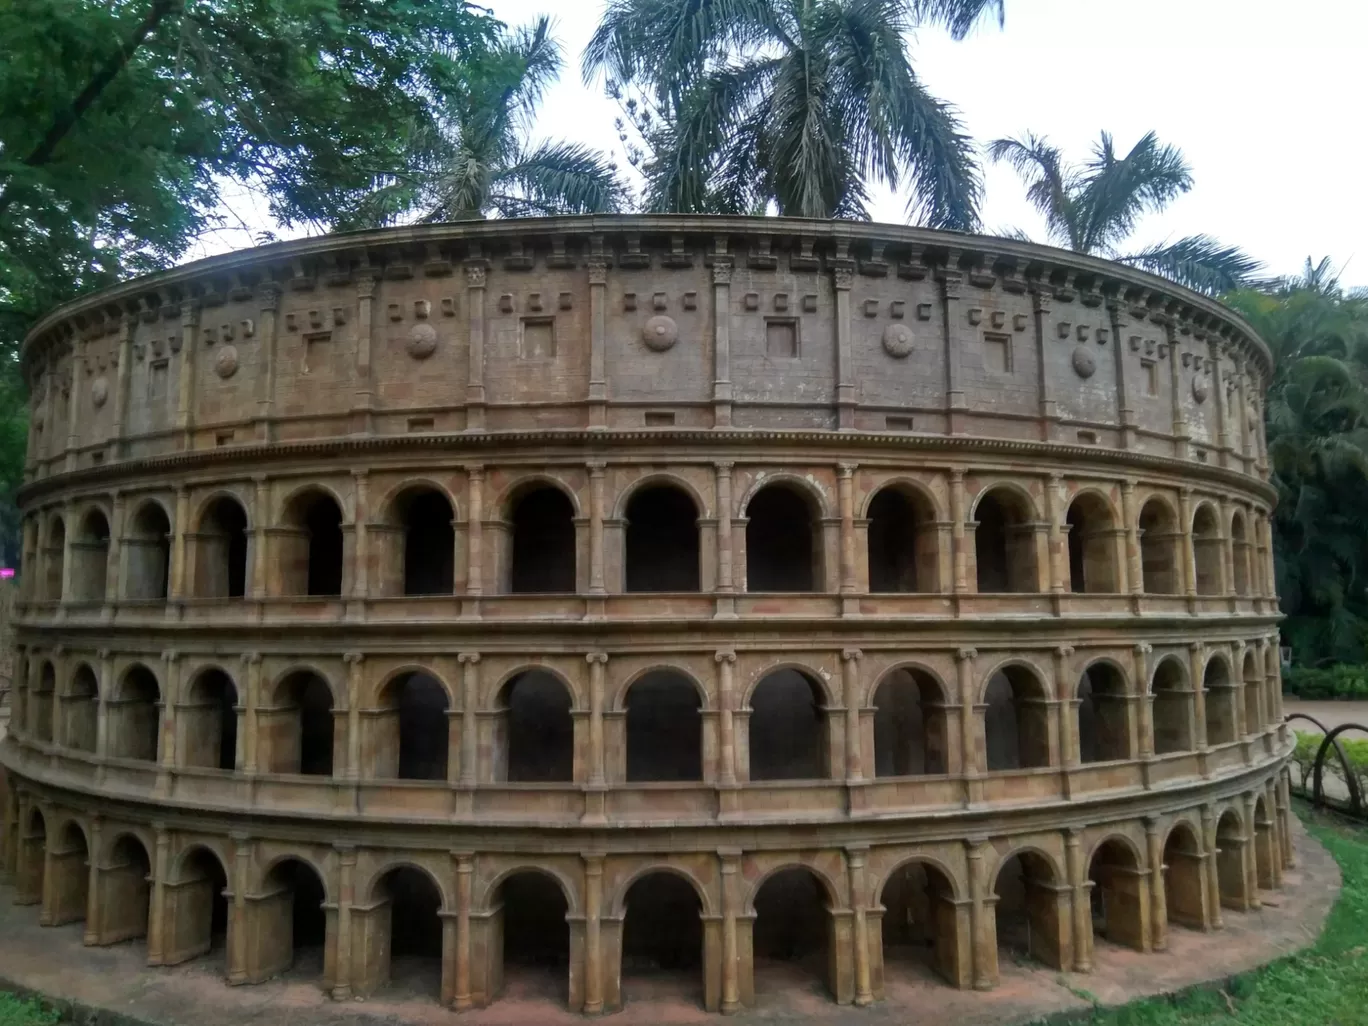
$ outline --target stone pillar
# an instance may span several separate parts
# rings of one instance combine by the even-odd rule
[[[335,844],[334,849],[338,855],[339,873],[337,911],[336,951],[334,980],[330,995],[336,1001],[348,1000],[352,993],[351,979],[352,959],[352,929],[351,914],[355,896],[355,869],[357,858],[355,846],[348,844]]]
[[[735,616],[735,602],[734,595],[736,590],[734,560],[735,549],[733,535],[734,526],[732,461],[719,461],[714,463],[717,519],[718,524],[717,539],[716,597],[715,616],[725,618]],[[730,411],[730,400],[726,408]]]
[[[986,899],[983,860],[988,841],[982,837],[971,837],[964,840],[969,888],[970,910],[970,946],[973,987],[977,990],[988,990],[996,986],[998,974],[995,925],[991,906]]]
[[[1256,798],[1254,794],[1247,792],[1242,797],[1245,837],[1243,847],[1243,866],[1248,909],[1257,909],[1261,907],[1257,869],[1257,861],[1258,833],[1256,821]]]
[[[842,615],[858,614],[858,605],[854,596],[857,590],[856,552],[854,518],[853,474],[858,465],[851,463],[840,463],[838,467],[839,543],[839,590],[842,597]]]
[[[464,787],[474,787],[477,781],[478,739],[478,716],[480,671],[479,667],[481,656],[479,652],[461,652],[456,656],[462,668],[462,709],[459,783]]]
[[[742,900],[739,892],[741,849],[724,848],[718,850],[720,865],[720,887],[723,924],[722,935],[722,988],[721,1011],[725,1014],[733,1014],[742,1008],[741,966],[739,949],[737,920],[742,908]],[[745,967],[749,975],[751,966]]]
[[[1065,848],[1067,869],[1071,891],[1071,902],[1074,964],[1073,969],[1079,972],[1090,972],[1092,968],[1092,926],[1090,893],[1092,885],[1088,878],[1088,867],[1085,862],[1081,847],[1081,828],[1071,827],[1065,831]]]
[[[867,915],[865,905],[865,873],[867,846],[852,846],[846,848],[846,857],[851,905],[853,913],[853,959],[855,975],[855,990],[854,1003],[858,1006],[865,1006],[873,1002],[871,982]]]
[[[835,307],[834,316],[836,340],[836,379],[837,425],[839,430],[853,430],[855,426],[855,416],[857,384],[853,363],[850,300],[854,277],[854,263],[848,259],[842,260],[839,255],[833,265],[833,280]],[[838,242],[838,247],[845,250],[846,242]]]
[[[62,505],[61,515],[64,526],[62,576],[60,584],[61,589],[58,616],[64,615],[67,607],[72,604],[75,598],[74,591],[74,568],[73,547],[79,526],[76,515],[76,508],[74,502],[68,501]]]
[[[464,267],[467,285],[468,343],[468,363],[466,393],[466,431],[483,431],[485,399],[484,376],[485,320],[486,280],[487,271],[486,264],[483,260],[470,260]]]
[[[241,661],[246,670],[245,694],[241,700],[244,707],[244,728],[239,739],[243,752],[242,767],[245,775],[254,776],[258,770],[258,708],[260,703],[262,686],[262,654],[254,651],[241,654]]]
[[[1204,752],[1207,747],[1207,736],[1205,702],[1204,675],[1206,657],[1204,643],[1197,641],[1189,643],[1190,664],[1189,668],[1190,684],[1192,691],[1192,737],[1197,751]]]
[[[1277,781],[1278,801],[1278,809],[1285,827],[1281,834],[1282,856],[1284,868],[1288,869],[1296,867],[1295,849],[1291,835],[1290,786],[1286,773],[1280,773]]]
[[[147,959],[149,967],[163,965],[166,930],[166,887],[170,864],[169,851],[170,838],[164,823],[153,823],[155,838],[153,861],[153,874],[147,938]]]
[[[860,649],[843,649],[841,656],[842,665],[843,699],[845,707],[845,740],[846,778],[848,782],[858,782],[864,779],[860,720],[861,692],[859,672],[859,661],[863,655]]]
[[[174,650],[167,650],[160,655],[164,663],[161,726],[159,770],[156,785],[158,793],[164,796],[169,794],[172,773],[177,763],[178,755],[176,749],[176,709],[180,699],[179,665],[180,653]]]
[[[1283,885],[1283,864],[1282,853],[1284,849],[1283,834],[1287,825],[1280,814],[1279,805],[1278,786],[1276,781],[1268,781],[1265,785],[1263,795],[1266,809],[1270,819],[1270,832],[1268,848],[1269,866],[1273,887],[1280,890]]]
[[[111,649],[106,648],[99,650],[100,672],[97,711],[96,744],[96,756],[101,765],[97,769],[97,779],[102,774],[109,749],[109,701],[115,690],[113,654]]]
[[[354,469],[353,474],[355,496],[354,503],[354,543],[351,597],[353,601],[352,615],[364,617],[364,604],[369,592],[369,554],[368,531],[369,510],[368,493],[368,470]]]
[[[1153,647],[1148,643],[1142,642],[1132,646],[1133,676],[1139,699],[1138,703],[1140,722],[1138,732],[1138,752],[1142,760],[1151,758],[1155,751],[1155,742],[1153,724],[1153,706],[1154,696],[1149,677],[1148,659]]]
[[[961,742],[962,762],[961,773],[964,781],[966,806],[971,806],[982,802],[982,777],[983,769],[980,747],[977,743],[978,734],[975,671],[976,650],[972,648],[961,648],[956,652],[959,699],[961,710]]]
[[[125,530],[126,508],[126,500],[122,491],[114,489],[111,496],[111,510],[110,531],[106,565],[106,580],[103,616],[111,620],[116,603],[124,597],[125,589],[124,575],[122,571],[122,540]]]
[[[1133,479],[1124,479],[1121,485],[1122,510],[1125,521],[1124,527],[1127,570],[1131,594],[1137,596],[1144,594],[1144,586],[1142,556],[1139,535],[1139,512],[1137,508],[1135,491],[1136,483]]]
[[[1150,815],[1144,821],[1150,876],[1150,889],[1151,909],[1150,913],[1152,950],[1159,952],[1167,950],[1167,921],[1166,888],[1163,859],[1163,840],[1160,834],[1158,820]]]
[[[588,423],[589,429],[606,430],[606,407],[608,395],[606,368],[607,301],[606,296],[607,262],[601,254],[602,236],[594,238],[596,252],[588,261],[588,268],[590,319],[590,358],[588,392],[589,408]]]
[[[260,354],[261,365],[258,371],[257,386],[257,440],[267,442],[273,439],[272,421],[276,373],[277,313],[281,291],[279,284],[273,281],[265,281],[258,287]]]
[[[374,296],[378,280],[376,273],[363,271],[358,275],[357,282],[358,310],[356,332],[355,369],[356,380],[352,411],[352,432],[360,434],[370,434],[373,429],[372,339],[374,320]]]
[[[473,852],[453,852],[452,857],[456,864],[456,895],[455,978],[453,1008],[459,1012],[472,1008],[473,1002],[471,983],[471,926],[470,921],[474,859]]]
[[[714,376],[713,389],[714,427],[727,427],[731,425],[732,384],[730,376],[730,331],[731,321],[730,290],[733,268],[731,257],[719,255],[714,258],[712,269],[714,318]],[[723,524],[729,523],[730,511],[719,506],[719,519],[727,517]],[[719,249],[726,247],[725,240],[719,240]]]
[[[604,1003],[601,921],[603,854],[582,854],[585,877],[585,964],[584,971],[585,989],[584,1014],[595,1014],[603,1011]]]
[[[231,986],[247,982],[247,920],[246,898],[248,886],[251,850],[251,839],[244,833],[235,832],[231,835],[232,845],[231,883],[232,901],[229,911],[228,935],[227,940],[228,981]]]
[[[364,683],[364,653],[357,651],[349,651],[344,654],[344,660],[347,666],[347,753],[346,778],[353,782],[359,781],[361,774],[361,750],[362,732],[361,719],[362,691]]]
[[[965,473],[963,469],[957,468],[951,470],[950,481],[950,496],[953,572],[952,589],[955,595],[961,595],[969,591],[968,580],[968,555],[966,547],[965,516],[966,511],[964,481]]]
[[[126,428],[130,376],[133,362],[132,341],[137,322],[136,317],[126,313],[119,321],[114,394],[113,420],[108,447],[107,460],[112,461],[122,458],[124,452],[123,439]]]
[[[1048,583],[1050,592],[1058,597],[1071,590],[1070,570],[1066,547],[1067,530],[1061,521],[1068,514],[1062,475],[1055,473],[1047,474],[1044,492],[1044,507],[1047,524],[1048,542]]]
[[[589,566],[589,592],[593,595],[606,595],[604,579],[604,495],[605,463],[599,460],[592,460],[587,463],[590,482]]]
[[[180,436],[181,448],[188,450],[193,448],[195,370],[195,355],[198,349],[198,334],[199,312],[194,303],[187,301],[182,308],[181,321],[182,332],[178,384],[178,397],[176,411],[176,429]]]
[[[735,701],[733,680],[736,655],[732,650],[720,650],[714,653],[718,669],[719,746],[719,782],[722,787],[733,787],[737,784],[735,733],[733,710]]]
[[[1055,648],[1053,654],[1054,688],[1057,699],[1055,706],[1057,713],[1057,735],[1059,740],[1061,775],[1064,797],[1071,797],[1071,783],[1069,770],[1078,768],[1081,761],[1076,712],[1080,703],[1077,698],[1069,698],[1071,673],[1070,661],[1075,651],[1072,646],[1062,645]]]
[[[1196,599],[1196,575],[1194,542],[1192,530],[1193,511],[1192,506],[1192,489],[1185,486],[1179,490],[1179,529],[1181,544],[1181,563],[1183,591],[1190,603]]]
[[[964,413],[967,408],[962,362],[966,359],[965,354],[973,351],[974,336],[965,328],[966,319],[961,301],[963,275],[957,267],[958,253],[952,250],[946,265],[936,275],[941,285],[945,327],[946,411],[949,435],[962,434],[964,429]]]
[[[467,478],[467,530],[466,593],[469,598],[476,599],[483,594],[484,553],[483,548],[483,486],[485,479],[485,468],[480,465],[468,465],[464,467]]]
[[[64,449],[65,455],[64,467],[67,472],[75,471],[78,467],[80,436],[79,416],[81,404],[81,373],[83,366],[87,341],[78,338],[74,342],[69,375],[65,385],[68,398],[67,410],[68,420]]]
[[[91,816],[89,827],[87,897],[83,942],[86,946],[98,944],[102,931],[102,909],[100,879],[100,861],[103,850],[102,835],[102,818],[98,813]]]
[[[1216,929],[1223,929],[1218,863],[1219,857],[1217,845],[1217,821],[1213,805],[1204,805],[1200,812],[1202,827],[1202,843],[1206,857],[1205,862],[1207,876],[1204,882],[1208,898],[1207,905],[1211,914],[1211,928]]]
[[[605,783],[605,761],[603,719],[605,668],[609,657],[603,652],[591,652],[584,657],[589,666],[590,681],[589,694],[590,709],[589,730],[589,783],[591,787],[603,787]]]

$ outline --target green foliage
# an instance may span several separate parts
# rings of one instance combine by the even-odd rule
[[[1086,1021],[1096,1026],[1360,1026],[1368,1022],[1368,953],[1368,829],[1350,827],[1332,818],[1307,815],[1309,830],[1333,854],[1343,874],[1343,889],[1319,940],[1309,949],[1232,980],[1222,992],[1205,987],[1171,999],[1158,998],[1133,1003],[1114,1010],[1094,1012]]]
[[[1217,294],[1247,285],[1258,268],[1257,261],[1202,234],[1129,254],[1120,249],[1145,214],[1160,211],[1193,186],[1192,174],[1180,150],[1161,143],[1152,131],[1140,139],[1124,157],[1117,154],[1111,134],[1103,132],[1089,159],[1082,166],[1067,164],[1060,150],[1042,137],[1028,133],[1023,139],[999,138],[987,147],[991,160],[1009,163],[1026,182],[1029,202],[1045,217],[1049,239],[1076,252],[1104,255],[1167,277],[1198,291]]]
[[[646,178],[645,206],[651,211],[753,213],[774,206],[783,216],[866,218],[867,180],[910,186],[909,212],[933,226],[972,230],[977,224],[981,185],[971,146],[954,109],[925,90],[909,62],[905,37],[917,23],[943,23],[959,38],[987,12],[1002,17],[1003,0],[612,0],[583,56],[586,79],[605,72],[610,94],[620,99],[645,148],[629,153]]]
[[[1324,668],[1306,667],[1295,667],[1285,671],[1283,675],[1283,690],[1285,694],[1308,700],[1338,699],[1353,700],[1368,700],[1368,666],[1353,664],[1338,664]]]
[[[18,997],[12,994],[0,992],[0,1026],[56,1026],[60,1021],[60,1015],[50,1008],[46,1008],[36,1000]]]

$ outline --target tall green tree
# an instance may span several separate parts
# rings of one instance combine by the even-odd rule
[[[988,146],[990,159],[1009,163],[1025,181],[1029,201],[1044,216],[1050,241],[1079,253],[1098,254],[1151,271],[1207,294],[1218,294],[1249,285],[1260,264],[1235,247],[1224,246],[1207,235],[1188,236],[1174,242],[1134,252],[1123,248],[1144,215],[1162,210],[1193,186],[1192,171],[1178,148],[1160,143],[1154,132],[1147,133],[1124,156],[1118,155],[1111,135],[1103,131],[1089,158],[1081,165],[1067,163],[1060,150],[1043,137],[1029,134],[1022,138],[999,138]]]
[[[868,181],[910,189],[909,214],[934,227],[975,228],[981,185],[972,147],[953,107],[929,93],[912,68],[905,36],[917,24],[939,22],[962,38],[986,13],[1002,18],[1003,0],[612,0],[584,54],[585,78],[607,75],[609,94],[624,96],[647,145],[640,166],[646,180],[645,206],[650,210],[688,212],[750,212],[772,205],[784,216],[867,218]]]
[[[525,28],[503,31],[485,53],[471,61],[466,81],[443,97],[432,124],[412,136],[406,164],[361,204],[348,222],[359,224],[379,224],[416,217],[428,221],[476,219],[493,213],[503,217],[614,211],[621,208],[627,194],[614,165],[605,156],[583,145],[564,142],[531,143],[529,139],[537,109],[546,88],[556,80],[563,66],[563,51],[552,36],[549,18],[542,16]]]

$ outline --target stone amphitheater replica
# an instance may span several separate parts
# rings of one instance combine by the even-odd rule
[[[1030,244],[895,226],[774,219],[625,216],[453,224],[316,238],[215,257],[116,287],[57,309],[32,330],[22,355],[33,398],[11,734],[0,747],[9,780],[2,863],[46,925],[83,920],[86,945],[143,944],[151,966],[219,958],[229,984],[306,971],[336,998],[370,995],[400,976],[456,1010],[493,1003],[516,974],[550,978],[570,1010],[618,1008],[635,973],[677,973],[709,1012],[754,1006],[758,980],[784,961],[818,977],[836,1003],[876,1003],[895,973],[939,977],[947,988],[994,988],[1005,952],[1086,972],[1099,942],[1160,951],[1174,927],[1211,931],[1279,884],[1292,856],[1282,723],[1262,404],[1271,356],[1245,323],[1217,303],[1127,267]]]

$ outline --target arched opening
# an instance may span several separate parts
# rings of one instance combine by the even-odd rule
[[[1206,924],[1205,905],[1203,890],[1203,857],[1196,834],[1187,824],[1179,823],[1170,831],[1163,850],[1165,902],[1169,922],[1197,930],[1203,930]]]
[[[1116,593],[1119,589],[1116,568],[1116,543],[1117,531],[1110,507],[1102,497],[1094,493],[1086,493],[1077,497],[1069,507],[1066,517],[1071,591],[1078,593]]]
[[[331,776],[333,771],[334,729],[332,693],[327,681],[313,671],[301,670],[288,674],[277,686],[271,707],[257,709],[266,771],[274,773]]]
[[[194,593],[197,598],[241,598],[245,593],[246,577],[248,520],[243,507],[231,497],[219,496],[210,503],[203,513],[195,539],[196,548]]]
[[[1155,670],[1151,687],[1153,695],[1152,714],[1155,753],[1159,755],[1192,751],[1194,747],[1193,695],[1187,681],[1187,676],[1180,662],[1175,658],[1166,658]]]
[[[1263,726],[1260,717],[1262,703],[1264,681],[1259,671],[1258,661],[1252,651],[1247,651],[1243,662],[1243,689],[1245,734],[1250,735],[1259,733]]]
[[[1026,851],[1012,855],[999,868],[994,889],[998,899],[995,912],[999,951],[1011,958],[1031,958],[1052,968],[1063,970],[1063,929],[1056,890],[1059,882],[1048,860],[1038,853]]]
[[[45,819],[40,810],[34,807],[23,825],[22,847],[19,876],[16,881],[17,887],[16,904],[36,904],[42,901],[45,885],[47,828]]]
[[[417,487],[404,492],[394,502],[394,515],[402,532],[402,594],[408,596],[437,595],[452,595],[455,589],[455,511],[445,494],[433,488]]]
[[[103,602],[106,597],[107,573],[110,538],[110,531],[107,518],[101,510],[92,508],[81,519],[78,532],[71,545],[73,600],[79,602]]]
[[[447,691],[437,679],[423,672],[409,672],[391,679],[380,693],[379,707],[372,719],[374,741],[375,777],[423,780],[446,780],[448,775],[449,743],[449,699]]]
[[[1234,742],[1238,739],[1238,713],[1236,689],[1231,677],[1228,665],[1223,658],[1215,657],[1208,662],[1204,674],[1205,707],[1207,735],[1207,743],[1212,746]]]
[[[991,677],[985,692],[984,729],[988,771],[998,771],[1044,767],[1049,765],[1049,712],[1048,697],[1044,684],[1026,666],[1014,665],[999,670]]]
[[[1080,760],[1085,763],[1127,759],[1131,758],[1127,690],[1125,680],[1120,671],[1111,663],[1094,663],[1081,676],[1078,687],[1078,737]]]
[[[632,684],[625,697],[626,713],[626,777],[628,781],[698,781],[702,779],[702,733],[701,700],[698,690],[691,681],[680,674],[665,669],[647,673]]]
[[[749,732],[749,775],[751,780],[822,779],[828,777],[827,730],[823,691],[814,680],[794,669],[781,669],[766,676],[756,687],[750,699]]]
[[[296,978],[317,979],[323,975],[326,928],[325,889],[318,872],[306,862],[291,858],[277,863],[267,874],[256,909],[259,925],[257,949],[249,955],[256,963],[249,975],[254,982],[291,970]]]
[[[830,959],[833,926],[827,889],[815,873],[806,867],[797,866],[775,872],[764,881],[754,898],[755,917],[752,924],[752,944],[755,992],[759,1004],[767,994],[797,991],[811,992],[814,980],[822,980],[831,996],[837,992],[832,977],[834,959]]]
[[[569,498],[556,487],[538,486],[524,493],[514,502],[511,513],[512,552],[510,562],[510,592],[515,593],[573,593],[577,590],[576,571],[576,541],[573,506]]]
[[[879,593],[939,592],[941,588],[939,577],[939,535],[934,508],[925,495],[909,487],[894,485],[880,490],[869,504],[867,534],[869,591]]]
[[[1237,510],[1232,516],[1231,527],[1233,562],[1234,588],[1236,595],[1243,597],[1250,595],[1251,563],[1251,544],[1247,533],[1244,515]]]
[[[294,497],[285,509],[281,530],[277,534],[277,557],[283,594],[294,596],[341,596],[343,580],[343,553],[342,512],[336,500],[328,493],[317,490],[308,490]]]
[[[704,1002],[702,967],[703,963],[703,938],[702,907],[697,891],[688,881],[671,872],[654,872],[637,879],[626,893],[622,943],[621,975],[625,1000],[678,996],[702,1006]]]
[[[1276,843],[1273,830],[1273,823],[1268,813],[1268,807],[1264,797],[1260,795],[1256,800],[1254,810],[1255,841],[1254,846],[1254,858],[1257,886],[1262,889],[1271,889],[1275,887],[1274,863],[1279,857],[1275,847]]]
[[[185,700],[178,710],[181,725],[184,765],[189,766],[231,771],[236,768],[238,726],[237,691],[232,679],[221,669],[209,668],[198,674],[189,687]]]
[[[98,714],[98,682],[92,669],[86,664],[81,664],[73,673],[64,705],[65,721],[63,736],[65,746],[78,751],[95,752]]]
[[[492,937],[502,936],[504,995],[512,999],[548,1000],[563,1003],[568,1000],[570,945],[567,899],[558,881],[546,873],[528,870],[513,873],[500,884],[496,905],[499,921]]]
[[[1039,589],[1036,555],[1036,534],[1032,511],[1024,498],[1012,490],[1000,487],[990,491],[979,500],[975,512],[975,529],[974,536],[977,572],[977,590],[981,593],[1014,593],[1035,592]]]
[[[48,853],[48,873],[52,874],[47,884],[50,899],[46,909],[50,914],[50,925],[57,926],[86,919],[90,855],[84,831],[74,822],[68,821],[62,829],[52,851]]]
[[[163,508],[156,502],[148,501],[139,506],[131,519],[128,536],[123,539],[125,570],[125,593],[130,600],[162,600],[168,596],[171,537],[171,524]]]
[[[1123,842],[1113,839],[1105,842],[1096,850],[1090,862],[1088,876],[1093,885],[1091,892],[1092,925],[1094,937],[1103,937],[1110,942],[1142,951],[1146,950],[1145,907],[1148,898],[1145,873],[1132,850]]]
[[[56,696],[56,675],[54,665],[49,661],[43,661],[36,686],[29,697],[30,708],[28,712],[31,733],[35,741],[52,743]]]
[[[154,762],[158,756],[159,747],[161,694],[155,675],[146,666],[135,664],[126,671],[110,703],[107,712],[110,752],[112,757]]]
[[[1214,507],[1203,503],[1196,511],[1193,517],[1192,528],[1197,595],[1218,595],[1222,593],[1222,541],[1219,523]]]
[[[408,995],[423,994],[440,999],[443,948],[442,944],[441,891],[427,873],[409,866],[401,866],[390,870],[375,883],[365,925],[369,946],[369,974],[357,989],[364,996],[389,984]]]
[[[667,485],[655,485],[639,489],[632,496],[626,508],[625,561],[625,587],[627,592],[696,592],[700,590],[700,556],[697,508],[692,498],[682,489]]]
[[[49,601],[60,601],[63,597],[63,587],[65,564],[66,530],[64,521],[59,515],[53,515],[48,522],[47,539],[43,555],[44,576],[43,580],[42,599]]]
[[[918,669],[900,668],[887,673],[874,693],[874,748],[876,777],[948,773],[948,730],[944,694],[940,685],[930,674]]]
[[[1239,818],[1233,810],[1226,810],[1217,823],[1217,873],[1221,906],[1243,911],[1247,910],[1250,900],[1244,862],[1244,849],[1246,841]]]
[[[572,697],[565,685],[554,675],[540,670],[531,670],[514,677],[503,686],[499,701],[503,714],[497,723],[493,757],[498,779],[510,782],[570,782],[574,777],[574,727],[571,713]]]
[[[1175,517],[1170,507],[1162,499],[1150,498],[1141,509],[1138,525],[1144,592],[1151,594],[1179,594],[1181,585],[1178,569],[1179,534]]]
[[[165,939],[164,964],[174,965],[208,954],[218,961],[224,958],[228,923],[227,875],[217,855],[205,847],[196,847],[183,859],[178,877],[168,885],[167,934]]]
[[[776,484],[761,488],[751,499],[746,510],[747,590],[753,592],[809,592],[817,590],[822,577],[821,538],[812,504],[807,496],[786,485]]]
[[[146,848],[137,838],[128,833],[117,838],[111,848],[108,860],[99,875],[99,885],[101,889],[101,931],[96,941],[102,946],[146,936],[149,915],[151,864]]]
[[[953,886],[947,876],[932,864],[912,861],[893,871],[884,886],[879,899],[883,909],[881,923],[885,970],[905,967],[921,978],[936,976],[955,986],[964,986],[972,982],[970,968],[961,957],[958,916]]]

